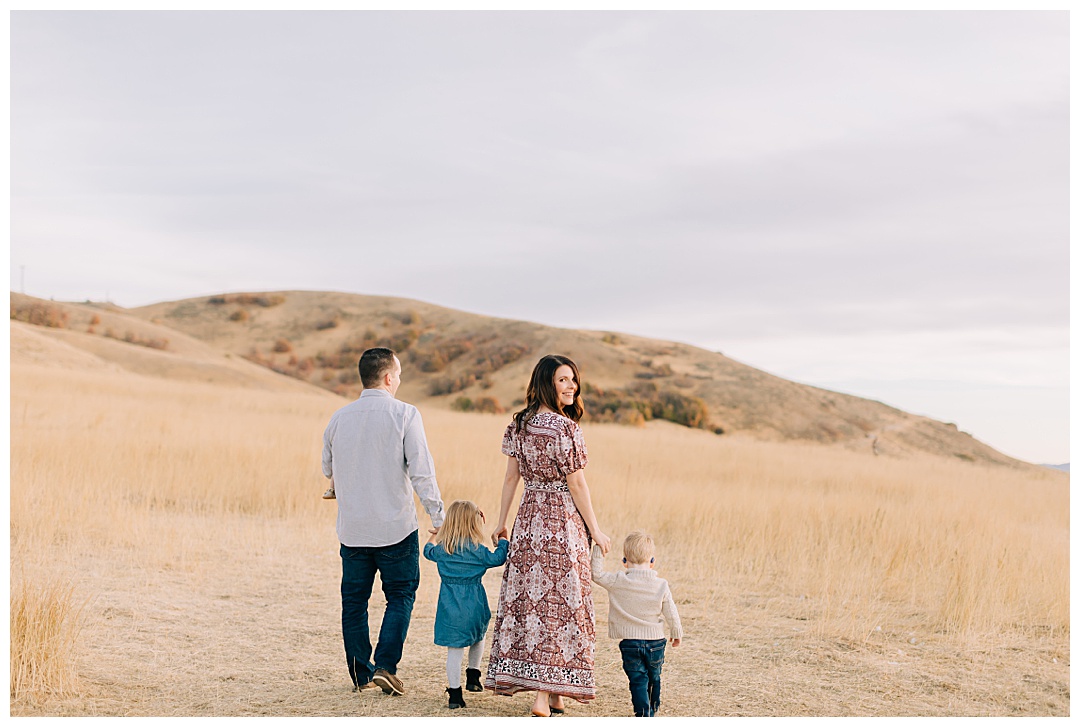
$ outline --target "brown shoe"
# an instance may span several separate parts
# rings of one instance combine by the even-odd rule
[[[397,676],[389,673],[383,669],[377,669],[372,681],[383,690],[385,694],[398,696],[404,694],[403,684]]]
[[[370,681],[358,686],[354,686],[354,691],[363,691],[380,688],[372,681]]]

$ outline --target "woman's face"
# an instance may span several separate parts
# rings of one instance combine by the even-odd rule
[[[573,405],[575,394],[578,388],[573,369],[568,365],[563,364],[557,369],[554,375],[554,386],[559,403],[564,407],[569,407]]]

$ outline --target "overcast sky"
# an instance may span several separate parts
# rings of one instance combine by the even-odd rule
[[[11,17],[11,289],[58,300],[105,299],[126,307],[227,291],[309,289],[401,296],[480,313],[568,327],[621,331],[700,345],[787,378],[860,395],[951,422],[1007,454],[1038,462],[1068,461],[1069,236],[1069,24],[1066,12],[15,12]]]

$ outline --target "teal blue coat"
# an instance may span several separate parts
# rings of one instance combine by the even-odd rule
[[[441,580],[434,632],[434,641],[436,645],[452,648],[464,648],[483,640],[491,615],[486,592],[482,583],[482,578],[487,569],[503,565],[507,558],[509,541],[501,538],[494,552],[480,544],[466,544],[451,554],[447,553],[441,544],[427,543],[424,548],[424,557],[436,563]]]

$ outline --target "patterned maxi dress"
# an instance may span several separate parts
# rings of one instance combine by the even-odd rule
[[[536,413],[519,434],[511,423],[503,437],[502,452],[517,459],[525,489],[513,525],[494,626],[486,686],[506,696],[521,691],[545,691],[583,701],[595,698],[594,666],[595,628],[590,559],[591,538],[566,484],[567,475],[587,465],[587,453],[580,427],[570,419],[552,412]]]

